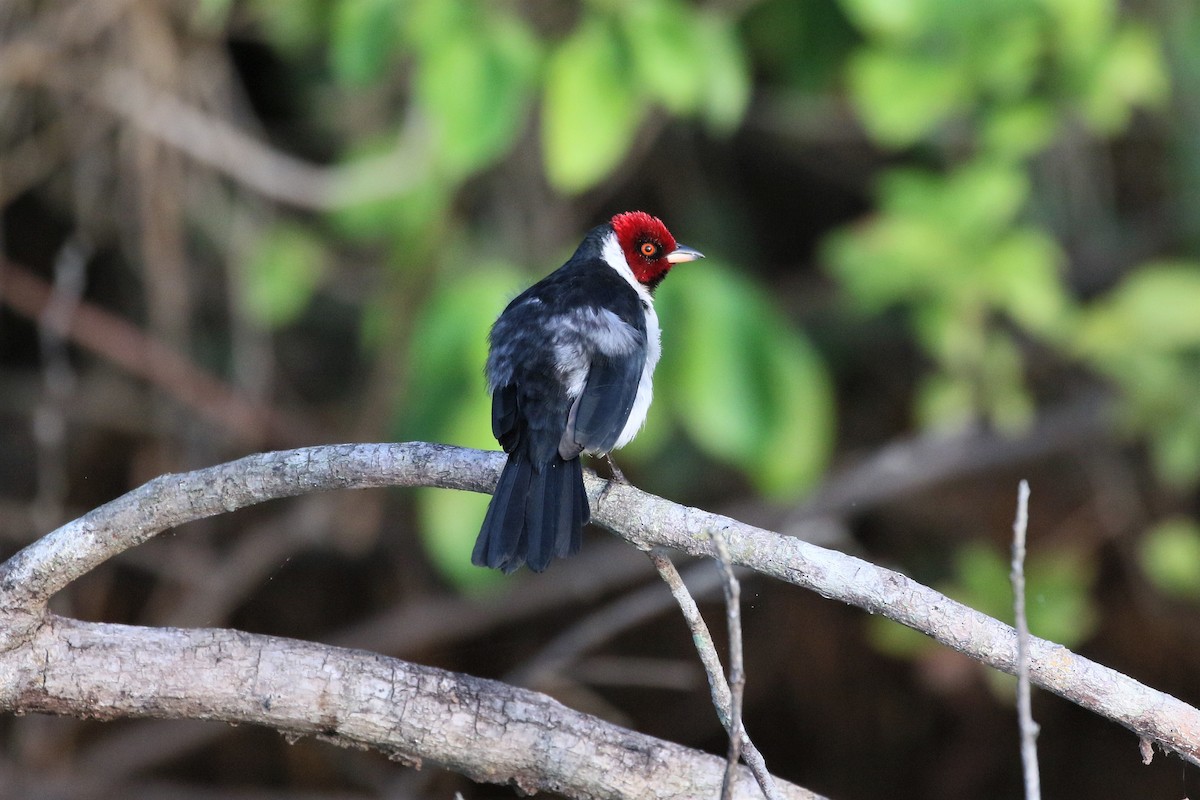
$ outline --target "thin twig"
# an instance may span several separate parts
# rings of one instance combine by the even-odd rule
[[[724,580],[730,659],[729,682],[731,702],[730,711],[729,742],[726,771],[722,791],[722,800],[729,800],[732,796],[736,768],[741,756],[743,723],[742,718],[745,678],[740,610],[740,585],[733,571],[728,546],[720,530],[712,532],[712,539],[717,552],[717,558]]]
[[[55,333],[104,358],[132,374],[153,384],[218,428],[230,431],[243,440],[256,442],[268,437],[277,441],[294,442],[304,433],[309,439],[314,426],[309,421],[270,407],[253,403],[216,376],[203,369],[179,352],[126,320],[82,300]],[[11,262],[0,259],[0,302],[20,315],[32,318],[40,317],[54,297],[51,287],[31,272]]]
[[[37,318],[40,350],[43,363],[43,394],[33,414],[33,437],[37,445],[36,471],[37,479],[37,493],[33,503],[35,524],[43,529],[60,524],[67,493],[66,408],[76,389],[76,373],[71,364],[63,331],[67,330],[80,305],[86,280],[86,267],[91,250],[77,235],[70,238],[61,248],[55,260],[53,289]]]
[[[709,681],[713,704],[723,727],[732,735],[732,697],[710,632],[695,602],[674,565],[665,551],[659,548],[649,550],[649,557],[676,600],[692,635],[693,640]],[[740,731],[742,744],[742,757],[768,800],[780,800],[782,796],[766,767],[764,759],[742,727]]]
[[[1027,481],[1022,480],[1019,485],[1017,514],[1013,527],[1014,536],[1012,550],[1011,579],[1013,589],[1017,636],[1017,701],[1021,739],[1021,752],[1026,800],[1040,800],[1040,781],[1036,745],[1039,727],[1032,717],[1030,675],[1030,635],[1026,613],[1024,563],[1026,555],[1026,538],[1030,489]]]
[[[648,552],[649,557],[677,603],[690,631],[709,682],[712,700],[722,726],[729,730],[731,723],[729,713],[731,705],[730,690],[711,635],[695,601],[666,551],[656,547]]]

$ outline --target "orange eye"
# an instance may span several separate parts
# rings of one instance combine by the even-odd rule
[[[659,252],[659,246],[651,242],[645,242],[640,247],[640,251],[642,255],[648,258],[656,258]]]

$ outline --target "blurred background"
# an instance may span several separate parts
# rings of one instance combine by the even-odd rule
[[[621,210],[645,208],[709,259],[677,269],[658,293],[664,351],[647,429],[618,459],[633,482],[651,492],[853,553],[903,572],[1002,619],[1009,619],[1008,546],[1019,478],[1032,482],[1029,575],[1031,629],[1188,702],[1200,703],[1200,494],[1200,10],[1185,0],[1120,3],[1103,0],[324,0],[5,0],[0,6],[0,546],[4,554],[161,473],[195,469],[261,450],[346,441],[428,440],[494,449],[482,373],[488,325],[514,294],[564,261],[587,229]],[[316,495],[268,504],[170,531],[79,581],[53,602],[60,614],[149,625],[223,626],[357,647],[524,685],[648,734],[723,754],[726,745],[683,623],[644,555],[598,531],[576,559],[506,578],[468,565],[487,497],[456,492],[394,490]],[[789,587],[748,576],[743,592],[747,647],[746,724],[776,774],[835,798],[1011,798],[1020,793],[1013,683],[899,626]],[[512,791],[260,729],[190,721],[88,722],[37,716],[0,719],[0,795],[15,797],[242,798],[511,797]],[[1163,754],[1144,767],[1133,734],[1040,692],[1034,703],[1047,796],[1179,798],[1199,790],[1195,772]],[[684,564],[718,635],[724,615],[712,566]]]

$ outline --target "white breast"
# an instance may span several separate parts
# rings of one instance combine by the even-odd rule
[[[657,316],[651,304],[646,310],[647,350],[646,359],[635,400],[626,424],[614,445],[614,449],[622,447],[633,439],[644,424],[653,395],[652,379],[654,370],[661,354],[660,329]]]
[[[646,359],[634,403],[626,424],[613,448],[620,448],[632,440],[644,424],[653,395],[652,379],[654,370],[661,354],[660,327],[651,296],[646,287],[636,280],[614,233],[610,233],[606,238],[602,250],[602,257],[637,293],[645,311],[646,333]]]

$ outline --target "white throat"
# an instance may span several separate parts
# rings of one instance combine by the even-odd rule
[[[651,296],[647,288],[636,279],[614,232],[610,232],[605,238],[601,253],[603,260],[628,282],[637,293],[645,308],[646,344],[646,359],[631,413],[613,449],[622,447],[634,438],[643,425],[653,396],[652,381],[653,373],[661,353],[659,324]]]
[[[648,308],[653,308],[652,298],[646,287],[640,282],[636,278],[617,239],[616,232],[612,231],[605,236],[600,257],[633,287]]]

